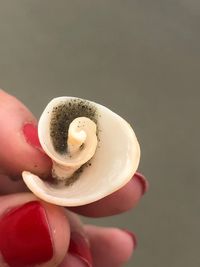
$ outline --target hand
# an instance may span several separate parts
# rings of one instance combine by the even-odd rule
[[[20,102],[15,98],[0,90],[0,198],[0,266],[21,267],[35,266],[40,267],[81,267],[85,266],[104,267],[119,267],[129,260],[136,245],[136,238],[130,232],[115,228],[106,228],[89,225],[83,225],[76,214],[92,217],[102,217],[121,213],[134,207],[148,187],[147,181],[139,174],[135,174],[135,177],[127,184],[123,188],[99,201],[83,206],[67,209],[46,203],[38,199],[32,193],[24,193],[27,189],[22,181],[21,174],[22,170],[28,170],[42,177],[46,177],[50,174],[51,168],[51,160],[41,151],[37,134],[37,121],[28,109]]]

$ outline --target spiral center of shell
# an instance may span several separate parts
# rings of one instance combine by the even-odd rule
[[[88,101],[75,98],[68,102],[64,102],[64,101],[57,105],[53,107],[51,114],[50,123],[50,135],[52,144],[56,152],[60,154],[67,154],[68,152],[68,136],[70,125],[74,120],[80,117],[84,117],[88,118],[94,122],[97,126],[97,111],[95,107]],[[98,136],[98,131],[97,134]]]
[[[55,157],[52,158],[53,162],[53,168],[52,172],[53,176],[59,180],[65,180],[69,178],[79,169],[87,162],[92,158],[95,153],[97,146],[98,141],[97,134],[97,120],[96,109],[89,102],[85,101],[73,99],[72,102],[61,103],[53,108],[51,113],[50,124],[50,133],[51,141],[53,148],[55,152]],[[57,156],[59,159],[58,161]]]

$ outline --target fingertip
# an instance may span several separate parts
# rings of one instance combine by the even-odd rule
[[[13,195],[1,197],[0,214],[0,253],[2,256],[5,263],[12,267],[36,266],[41,267],[58,266],[63,260],[66,254],[69,245],[70,229],[68,221],[65,215],[64,209],[49,204],[38,200],[36,197],[31,194],[16,194]]]
[[[44,202],[41,202],[44,207],[46,211],[49,223],[51,230],[52,239],[54,250],[54,256],[52,260],[52,264],[56,264],[56,266],[63,261],[68,249],[70,240],[70,226],[64,210],[63,208]],[[48,266],[51,266],[50,262],[49,264],[48,262]]]
[[[48,156],[41,151],[37,137],[37,122],[35,118],[31,112],[18,100],[1,89],[0,94],[0,124],[1,128],[0,135],[1,144],[0,159],[0,164],[3,169],[3,173],[12,176],[19,176],[23,170],[28,170],[38,175],[43,177],[47,177],[50,173],[52,163]],[[30,131],[30,124],[33,127]],[[29,135],[29,139],[27,139],[27,134]],[[28,127],[24,125],[28,125]]]
[[[42,150],[42,148],[39,140],[38,133],[38,129],[37,125],[31,123],[27,123],[27,122],[23,125],[22,132],[23,130],[23,134],[27,143],[31,145],[33,148],[37,148]]]
[[[115,247],[116,255],[116,261],[122,264],[130,260],[136,247],[135,241],[132,236],[125,231],[117,228],[112,228],[114,229],[111,229],[109,234],[111,240],[115,240],[116,244]]]
[[[122,229],[122,231],[128,235],[130,241],[131,238],[133,249],[134,250],[137,248],[138,244],[137,238],[135,233],[131,232],[131,231],[126,229]]]
[[[85,228],[88,237],[91,245],[91,248],[95,266],[120,266],[130,260],[131,257],[136,247],[135,242],[130,234],[125,231],[121,229],[115,228],[111,228],[99,227],[91,225],[87,225]],[[108,252],[109,247],[109,254]]]
[[[139,172],[136,172],[133,177],[132,180],[133,183],[136,183],[139,188],[141,192],[141,195],[144,195],[149,189],[149,183],[147,179],[146,179],[144,175]]]
[[[21,133],[25,148],[27,154],[28,153],[31,157],[31,161],[28,162],[28,165],[26,169],[25,168],[22,170],[27,170],[32,172],[44,178],[49,176],[51,171],[52,165],[52,161],[48,156],[43,150],[40,143],[38,135],[38,129],[37,124],[29,122],[25,122],[22,126],[22,128]]]

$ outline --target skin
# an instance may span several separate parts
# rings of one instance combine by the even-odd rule
[[[94,267],[120,267],[129,260],[133,252],[134,248],[132,237],[122,230],[115,228],[106,228],[89,225],[83,225],[79,219],[77,214],[92,217],[100,217],[118,214],[131,209],[137,204],[142,195],[143,189],[141,184],[138,179],[133,179],[121,189],[109,196],[94,203],[79,207],[72,208],[70,210],[42,202],[48,215],[50,227],[55,230],[52,234],[54,246],[54,255],[51,261],[40,266],[52,267],[52,262],[56,262],[55,266],[64,267],[79,267],[86,266],[81,260],[74,255],[68,253],[68,249],[70,238],[70,232],[75,230],[85,236],[90,246],[94,262]],[[45,178],[50,174],[51,168],[51,160],[39,149],[34,147],[27,143],[23,135],[23,125],[28,122],[32,123],[36,125],[37,121],[31,112],[18,100],[14,97],[0,89],[0,126],[1,124],[0,138],[0,215],[9,208],[13,207],[14,202],[16,206],[37,199],[32,193],[23,193],[27,190],[21,178],[21,171],[28,170]],[[109,247],[109,253],[107,253],[107,247]]]

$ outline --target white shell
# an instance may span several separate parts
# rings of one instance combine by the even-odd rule
[[[22,172],[24,181],[30,190],[38,197],[48,202],[62,206],[78,206],[90,203],[98,200],[116,191],[125,185],[132,177],[137,170],[140,158],[140,147],[134,132],[130,126],[125,120],[109,109],[97,103],[85,100],[94,106],[95,106],[98,118],[98,132],[99,142],[94,155],[90,161],[91,166],[84,168],[78,179],[73,183],[71,185],[67,186],[62,182],[58,185],[43,180],[37,176],[27,171]],[[48,143],[50,148],[52,148],[50,135],[48,129],[50,124],[51,110],[60,103],[67,102],[76,99],[86,101],[82,99],[70,97],[60,97],[52,100],[45,109],[40,119],[38,128],[39,130],[39,136],[41,144],[46,153],[54,160],[57,155],[52,155],[52,149],[48,150]],[[45,135],[40,133],[45,131]],[[43,131],[44,127],[47,130]]]

